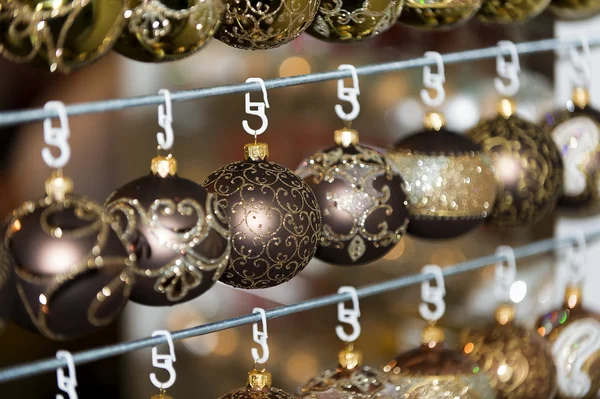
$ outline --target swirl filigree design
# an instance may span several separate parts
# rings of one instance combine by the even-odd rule
[[[271,287],[286,282],[303,270],[314,254],[321,235],[321,215],[315,195],[305,182],[285,167],[269,162],[263,161],[257,162],[247,161],[230,164],[210,174],[203,184],[206,189],[216,195],[220,204],[227,214],[232,232],[232,249],[230,265],[221,278],[223,282],[236,287],[250,289]]]
[[[600,1],[596,0],[552,0],[548,8],[554,15],[560,18],[572,20],[589,18],[594,15],[600,13]]]
[[[298,398],[305,399],[365,399],[372,398],[391,399],[400,398],[397,391],[397,387],[390,383],[386,375],[382,372],[374,368],[362,366],[350,371],[342,369],[327,370],[314,377],[301,388],[301,392]]]
[[[525,22],[540,14],[550,4],[551,0],[488,0],[484,2],[477,16],[481,21],[488,22],[508,24],[513,23]]]
[[[431,29],[441,29],[445,28],[456,27],[468,21],[475,16],[483,4],[483,0],[407,0],[403,11],[398,20],[400,23],[416,27]]]
[[[241,388],[230,392],[220,397],[219,399],[294,399],[297,397],[278,388],[273,387],[260,390],[255,390],[245,387],[247,388]]]

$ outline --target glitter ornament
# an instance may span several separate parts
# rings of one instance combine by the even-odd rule
[[[18,63],[33,63],[39,65],[46,65],[52,72],[57,71],[68,73],[97,59],[105,54],[111,49],[121,32],[124,16],[125,4],[123,0],[61,0],[57,1],[37,0],[1,0],[0,5],[0,52],[5,58]]]
[[[516,23],[524,23],[540,14],[549,5],[551,0],[486,0],[483,4],[477,16],[478,19],[484,22],[491,23],[511,24]]]
[[[405,233],[408,223],[407,195],[402,177],[391,168],[384,156],[376,151],[358,144],[358,133],[354,130],[346,128],[335,132],[336,146],[315,154],[304,161],[296,172],[308,185],[313,191],[318,199],[323,220],[323,229],[320,244],[315,256],[326,262],[338,265],[357,265],[372,262],[382,257],[395,247]]]
[[[454,133],[444,128],[443,115],[433,111],[426,116],[426,130],[402,140],[388,153],[388,157],[393,163],[406,181],[411,219],[408,228],[408,233],[425,238],[447,238],[459,236],[477,227],[488,217],[494,205],[497,192],[493,175],[494,170],[489,159],[483,152],[481,147],[462,135]]]
[[[290,170],[278,164],[268,161],[268,147],[264,142],[245,145],[245,160],[227,165],[211,173],[203,183],[205,188],[216,195],[229,220],[229,224],[232,232],[232,249],[229,266],[221,278],[222,282],[235,287],[247,289],[256,289],[272,287],[288,281],[304,269],[314,254],[320,239],[322,226],[319,205],[315,195],[307,184]]]
[[[54,340],[73,339],[92,332],[110,323],[120,312],[128,299],[134,279],[131,268],[135,263],[135,254],[129,252],[119,237],[121,233],[120,228],[99,204],[72,193],[72,181],[56,171],[46,183],[46,196],[34,201],[29,201],[13,211],[7,220],[4,241],[15,264],[16,282],[20,300],[13,311],[13,320],[22,326]]]
[[[552,0],[548,8],[556,17],[567,20],[578,20],[590,18],[600,13],[600,0]]]
[[[125,27],[115,46],[115,50],[125,56],[138,61],[149,62],[162,62],[173,61],[190,56],[202,48],[213,36],[218,27],[225,8],[223,0],[190,0],[177,2],[166,0],[154,0],[150,1],[138,0],[128,0],[128,9],[125,14],[126,18]]]
[[[219,399],[296,399],[296,396],[286,392],[278,388],[272,387],[272,378],[271,373],[265,370],[258,370],[254,369],[248,373],[248,379],[247,386],[230,392],[220,397]]]
[[[106,202],[105,207],[121,225],[123,232],[122,239],[128,243],[137,256],[138,262],[135,271],[137,278],[131,297],[132,301],[151,306],[169,306],[188,301],[197,297],[212,287],[227,267],[231,250],[231,234],[224,211],[218,204],[215,196],[209,193],[201,186],[177,175],[177,165],[175,159],[170,155],[153,158],[151,166],[151,174],[136,179],[113,192]]]
[[[491,222],[497,225],[506,227],[531,225],[540,221],[553,210],[562,192],[563,180],[563,167],[560,152],[550,136],[542,127],[523,120],[514,114],[516,106],[512,100],[502,99],[499,103],[499,114],[496,118],[481,122],[468,133],[476,143],[482,146],[491,159],[495,168],[495,174],[499,190],[498,197],[490,218]]]
[[[458,27],[473,18],[482,6],[483,0],[436,0],[423,2],[418,0],[407,0],[403,11],[398,20],[400,24],[406,25],[418,28],[431,29],[450,29]]]
[[[496,312],[496,323],[484,329],[467,333],[461,340],[464,352],[473,361],[477,363],[481,370],[487,374],[493,387],[497,389],[501,398],[508,399],[548,399],[553,398],[556,391],[556,370],[551,351],[537,332],[520,327],[514,324],[515,310],[512,305],[501,305]]]

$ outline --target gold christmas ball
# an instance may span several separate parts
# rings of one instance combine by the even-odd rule
[[[105,54],[111,49],[121,32],[123,23],[125,6],[125,0],[0,0],[0,53],[9,60],[20,63],[31,63],[48,66],[51,72],[58,71],[68,73],[97,59]]]
[[[486,0],[478,13],[477,18],[483,22],[508,24],[515,23],[523,23],[537,16],[549,5],[551,0]]]
[[[553,211],[562,192],[563,182],[563,166],[560,152],[547,131],[540,126],[533,124],[514,115],[515,103],[504,98],[499,104],[500,113],[496,118],[481,122],[468,133],[475,142],[482,146],[493,162],[498,189],[498,197],[490,218],[491,223],[501,226],[523,226],[537,223]]]
[[[311,35],[319,39],[332,42],[349,43],[372,38],[388,30],[396,21],[402,10],[404,0],[322,0],[318,13],[307,31]]]
[[[221,27],[216,34],[217,39],[233,47],[250,50],[263,50],[278,47],[295,39],[311,24],[319,8],[320,0],[266,0],[257,2],[253,0],[226,0],[226,8]]]
[[[126,20],[123,31],[115,46],[115,50],[126,57],[143,62],[164,62],[177,60],[192,55],[203,47],[213,36],[218,27],[225,8],[223,0],[187,0],[183,1],[163,0],[146,1],[142,0],[127,0],[128,9],[125,13]]]
[[[407,0],[403,11],[397,21],[401,24],[412,26],[417,28],[434,29],[451,29],[457,27],[473,18],[482,6],[483,0],[430,0],[426,1],[414,0]]]
[[[548,8],[557,18],[568,20],[574,20],[587,19],[600,13],[600,0],[552,0]]]
[[[220,397],[219,399],[296,399],[296,396],[286,392],[278,388],[272,387],[272,374],[265,370],[258,370],[254,369],[248,373],[248,379],[246,387],[234,390]]]
[[[586,398],[596,398],[600,390],[600,316],[585,309],[582,305],[581,287],[575,286],[568,286],[565,295],[565,301],[562,307],[541,317],[537,324],[537,332],[550,343],[557,370],[558,394],[557,398],[565,399]]]
[[[506,399],[552,399],[556,391],[556,369],[550,348],[536,331],[523,328],[514,324],[515,309],[509,305],[501,305],[496,312],[496,322],[487,328],[466,333],[461,341],[464,353],[473,361],[477,363],[481,370],[487,374],[493,387],[497,389],[501,398]]]

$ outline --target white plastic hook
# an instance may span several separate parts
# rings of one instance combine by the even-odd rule
[[[68,162],[70,158],[71,152],[70,146],[68,142],[70,135],[70,128],[66,108],[63,102],[57,101],[50,101],[45,104],[44,110],[51,110],[58,113],[59,122],[59,126],[55,127],[52,126],[52,118],[48,118],[43,121],[44,139],[46,145],[57,147],[60,153],[56,158],[48,147],[42,149],[42,158],[49,167],[56,169],[63,168]]]
[[[513,248],[509,246],[498,246],[495,253],[503,258],[503,259],[495,264],[495,281],[496,279],[495,292],[498,300],[506,302],[510,301],[510,290],[516,279],[517,273],[516,264],[516,260]]]
[[[515,44],[512,41],[505,40],[497,42],[501,52],[497,57],[496,69],[499,76],[494,81],[495,87],[499,94],[504,97],[513,97],[519,91],[520,85],[519,72],[520,74],[520,64],[518,51]],[[510,54],[510,60],[507,61],[504,54],[508,51]],[[504,80],[509,80],[508,86]]]
[[[261,315],[262,332],[259,328],[258,322],[253,324],[253,338],[254,342],[261,346],[262,353],[261,357],[257,348],[252,348],[251,353],[255,363],[261,364],[265,364],[268,360],[270,355],[269,348],[267,341],[268,337],[267,326],[266,314],[264,309],[260,308],[254,308],[252,313],[257,313]]]
[[[575,44],[570,47],[569,50],[570,59],[573,67],[573,82],[576,86],[585,88],[590,86],[592,73],[591,66],[591,58],[589,42],[587,36],[581,34],[579,45]],[[581,50],[578,50],[580,46]]]
[[[350,122],[357,118],[360,112],[360,104],[358,101],[358,96],[360,92],[358,77],[356,69],[353,65],[347,64],[343,64],[338,67],[338,70],[347,70],[351,71],[352,77],[352,87],[345,87],[344,83],[344,79],[339,79],[337,82],[337,91],[339,100],[349,102],[351,106],[351,111],[348,113],[345,112],[341,104],[336,104],[334,108],[337,115],[340,119]]]
[[[158,380],[155,373],[151,373],[149,377],[153,385],[160,390],[165,390],[171,387],[175,383],[176,377],[176,373],[173,364],[176,360],[174,345],[174,343],[170,332],[165,330],[159,330],[153,332],[152,336],[163,336],[166,338],[169,349],[168,354],[159,354],[156,346],[152,348],[152,363],[153,367],[165,370],[169,374],[169,378],[165,383]]]
[[[421,90],[421,99],[425,105],[432,108],[436,108],[442,105],[445,100],[445,90],[444,86],[445,80],[445,70],[442,56],[439,52],[429,51],[424,54],[425,58],[430,58],[437,64],[437,73],[433,73],[430,66],[424,66],[423,77],[423,84],[426,88]],[[436,95],[432,98],[429,90],[435,91]]]
[[[250,94],[248,91],[245,95],[245,112],[250,115],[258,116],[261,120],[262,123],[260,128],[256,130],[251,128],[247,120],[243,120],[242,124],[245,131],[249,134],[256,136],[265,132],[268,126],[268,119],[265,112],[265,108],[269,108],[267,92],[263,79],[259,78],[247,78],[246,83],[256,82],[260,84],[262,91],[264,101],[254,102],[250,100]]]
[[[172,100],[170,91],[166,89],[159,90],[159,95],[164,95],[164,104],[159,105],[158,110],[158,124],[164,129],[164,133],[162,132],[157,133],[157,139],[159,147],[163,150],[167,151],[172,148],[174,141],[174,134],[172,125],[173,121],[172,108]]]
[[[429,322],[435,322],[442,318],[445,312],[446,306],[444,298],[446,293],[445,288],[445,283],[442,269],[437,265],[427,265],[422,268],[421,273],[424,275],[434,274],[435,286],[431,286],[431,279],[421,282],[421,292],[422,302],[419,307],[420,314],[423,319]],[[434,307],[433,312],[430,308],[430,305]]]
[[[68,351],[61,350],[56,353],[56,358],[60,360],[65,360],[67,364],[68,375],[65,375],[63,368],[57,368],[57,382],[58,388],[62,391],[66,393],[69,399],[78,399],[78,395],[76,391],[77,383],[76,373],[75,366],[72,354]],[[56,399],[64,399],[64,396],[60,394],[56,394]]]
[[[565,249],[566,261],[569,282],[575,285],[580,284],[583,280],[585,276],[585,269],[587,265],[587,246],[585,233],[582,231],[577,231],[573,237],[573,244]]]
[[[358,296],[355,288],[350,286],[343,286],[338,289],[338,294],[343,294],[347,293],[351,295],[352,308],[345,308],[345,302],[338,302],[338,318],[339,322],[348,324],[352,329],[351,335],[345,332],[344,326],[340,325],[336,326],[336,333],[339,339],[345,342],[350,343],[357,340],[361,333],[361,326],[358,319],[361,315],[360,310]]]

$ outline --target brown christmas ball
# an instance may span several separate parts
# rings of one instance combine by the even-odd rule
[[[323,223],[323,229],[320,243],[315,256],[326,262],[338,265],[357,265],[372,262],[382,257],[395,247],[405,233],[409,219],[407,204],[407,196],[402,177],[392,169],[383,155],[376,151],[358,144],[358,132],[350,129],[343,129],[335,132],[337,146],[312,155],[301,164],[296,173],[302,177],[315,194],[320,206]]]
[[[401,140],[387,155],[406,181],[409,202],[410,220],[408,232],[413,235],[426,238],[447,238],[459,236],[477,227],[488,217],[494,205],[497,192],[491,162],[479,146],[463,135],[453,133],[443,127],[443,117],[438,113],[430,113],[426,120],[426,130]]]
[[[551,345],[555,363],[557,368],[558,398],[564,399],[579,398],[596,398],[600,388],[600,316],[585,309],[582,305],[581,287],[575,286],[569,286],[566,291],[565,302],[562,307],[541,317],[537,324],[537,330]]]
[[[556,391],[556,369],[550,349],[536,331],[525,329],[514,324],[515,309],[509,305],[501,305],[496,312],[496,323],[481,330],[469,332],[463,337],[462,342],[463,349],[470,359],[478,364],[481,370],[487,374],[493,387],[497,389],[501,398],[506,399],[548,399],[553,398]]]
[[[319,39],[332,42],[348,43],[359,41],[375,37],[391,28],[402,11],[404,0],[322,0],[319,10],[313,22],[306,32]]]
[[[231,250],[231,234],[224,210],[218,205],[216,197],[194,182],[177,176],[175,159],[170,156],[166,157],[159,156],[152,160],[151,174],[134,180],[112,193],[106,201],[105,207],[120,224],[124,233],[122,238],[136,255],[138,260],[135,270],[137,276],[130,300],[146,305],[155,306],[170,306],[196,298],[212,287],[227,267]]]
[[[228,217],[232,235],[232,249],[229,266],[221,278],[222,282],[235,287],[247,289],[256,289],[272,287],[288,281],[304,269],[314,254],[320,239],[322,226],[321,215],[316,197],[308,185],[291,171],[283,166],[268,161],[268,147],[265,143],[246,144],[246,161],[232,163],[210,174],[202,184],[208,191],[215,194]]]
[[[548,8],[556,17],[568,20],[574,20],[587,19],[600,13],[600,0],[552,0]]]
[[[46,196],[36,201],[29,201],[13,211],[7,221],[4,241],[15,264],[16,282],[20,300],[14,309],[13,318],[19,325],[41,333],[50,339],[61,340],[72,339],[92,332],[110,323],[120,312],[128,299],[134,280],[131,267],[135,264],[135,254],[129,252],[119,237],[121,233],[119,227],[100,205],[72,193],[72,184],[69,179],[55,174],[46,184]]]
[[[0,243],[0,330],[1,332],[10,316],[16,296],[16,289],[14,273],[14,267],[13,260],[4,242]]]
[[[483,22],[508,24],[525,22],[539,15],[549,5],[551,0],[486,0],[478,13],[477,18]]]
[[[124,16],[125,4],[124,0],[61,0],[57,1],[39,0],[0,0],[0,52],[6,58],[14,62],[45,65],[53,72],[57,70],[64,73],[92,62],[108,52],[114,44],[121,32]]]
[[[296,399],[296,396],[286,392],[278,388],[272,387],[272,374],[265,370],[258,370],[254,369],[248,373],[248,379],[247,386],[230,392],[220,397],[219,399]]]
[[[217,39],[233,47],[250,50],[261,50],[275,48],[292,41],[310,26],[319,8],[320,0],[226,0],[226,8],[221,27],[216,34]]]
[[[492,223],[501,226],[523,226],[537,223],[553,211],[562,192],[563,180],[563,166],[559,150],[546,130],[539,126],[526,121],[514,115],[515,103],[504,98],[499,104],[499,114],[496,118],[481,122],[468,133],[475,142],[482,146],[493,162],[498,188],[498,197],[490,219]]]
[[[302,387],[298,398],[303,399],[367,399],[371,398],[390,399],[394,399],[399,398],[396,387],[390,383],[387,376],[382,372],[374,368],[362,366],[362,353],[356,349],[350,344],[347,348],[341,351],[338,356],[338,367],[332,370],[328,370],[315,377],[309,381]]]
[[[561,204],[574,206],[589,205],[597,205],[600,199],[600,113],[589,106],[589,92],[584,89],[575,89],[573,101],[567,102],[567,108],[547,115],[542,126],[549,131],[562,156],[564,171],[563,195],[560,199]]]
[[[398,20],[400,24],[406,25],[418,28],[431,29],[453,29],[472,19],[482,6],[483,0],[436,0],[424,2],[419,0],[407,0],[403,11]]]
[[[158,1],[128,0],[128,9],[125,13],[126,18],[125,27],[114,49],[126,57],[143,62],[164,62],[177,60],[192,55],[203,47],[213,36],[218,27],[225,8],[223,0],[188,0],[182,1],[164,0]]]
[[[423,341],[421,346],[400,355],[385,366],[384,371],[389,374],[390,381],[398,387],[398,398],[414,399],[429,398],[476,399],[482,398],[492,399],[497,397],[497,392],[492,388],[488,377],[479,367],[462,353],[444,348],[444,334],[442,330],[434,326],[428,326],[423,333]]]

